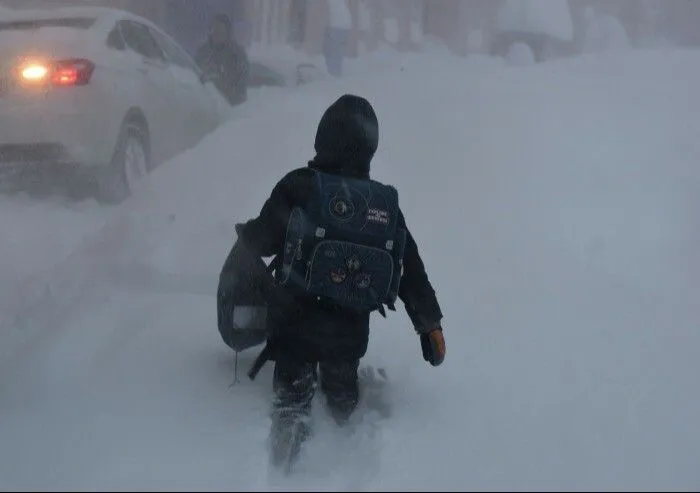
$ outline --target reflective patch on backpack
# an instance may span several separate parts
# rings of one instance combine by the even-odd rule
[[[369,208],[367,214],[367,221],[388,226],[390,223],[390,215],[388,211],[380,209],[374,208]]]
[[[353,202],[343,197],[335,196],[330,200],[329,207],[329,214],[335,219],[342,222],[350,221],[355,217],[356,209]]]
[[[381,249],[339,241],[327,240],[319,243],[312,252],[309,270],[307,290],[313,295],[328,297],[344,305],[371,310],[388,295],[394,271],[393,259],[389,252]]]

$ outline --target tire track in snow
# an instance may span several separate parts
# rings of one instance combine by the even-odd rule
[[[87,239],[61,262],[53,267],[24,279],[7,292],[2,294],[0,301],[0,339],[2,343],[0,353],[0,365],[11,364],[24,356],[43,337],[56,334],[53,329],[59,328],[75,307],[85,303],[86,297],[95,296],[99,292],[93,289],[98,286],[99,279],[107,272],[112,264],[127,247],[130,241],[133,222],[132,215],[120,208],[115,211],[113,216],[108,218],[105,225]]]

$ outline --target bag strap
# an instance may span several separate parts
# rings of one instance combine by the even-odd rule
[[[251,381],[255,380],[258,374],[267,362],[271,359],[272,355],[272,346],[269,340],[263,349],[259,354],[255,360],[248,373],[248,376]]]
[[[271,262],[267,267],[267,271],[271,274],[281,267],[282,263],[282,256],[280,255],[276,255]]]
[[[273,347],[271,342],[269,339],[254,361],[247,375],[252,382],[255,379],[267,362],[271,360],[273,353]],[[282,262],[282,255],[276,255],[267,268],[267,272],[271,274],[281,266]]]

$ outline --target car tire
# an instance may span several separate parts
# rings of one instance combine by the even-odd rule
[[[135,121],[126,121],[121,128],[114,155],[111,162],[98,179],[98,198],[105,203],[117,204],[122,202],[132,195],[141,180],[145,178],[151,170],[150,143],[148,132],[144,125]]]

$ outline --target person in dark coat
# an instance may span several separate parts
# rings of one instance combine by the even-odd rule
[[[248,58],[244,48],[235,41],[233,37],[231,21],[226,14],[218,14],[213,19],[208,38],[206,43],[198,49],[195,60],[202,71],[206,79],[211,80],[233,107],[246,101],[250,67]]]
[[[329,410],[339,424],[345,423],[357,406],[359,398],[358,371],[360,360],[365,354],[368,346],[370,313],[336,305],[326,301],[294,294],[279,287],[269,304],[268,321],[271,335],[268,343],[275,365],[274,372],[273,439],[276,443],[297,440],[290,446],[298,448],[310,429],[306,421],[316,389],[317,369],[320,369],[320,387],[326,397]],[[228,274],[240,260],[243,250],[260,257],[270,257],[282,254],[288,222],[292,208],[305,205],[315,192],[314,170],[347,177],[370,180],[370,164],[378,145],[378,121],[370,102],[360,97],[346,94],[330,106],[320,120],[315,141],[316,156],[306,167],[293,170],[279,181],[264,204],[258,217],[236,227],[238,238],[222,270],[220,282],[225,282]],[[442,313],[414,239],[408,230],[404,216],[399,209],[399,226],[406,230],[407,238],[398,295],[401,299],[419,337],[424,359],[434,366],[442,364],[445,354],[445,345],[441,327]]]

